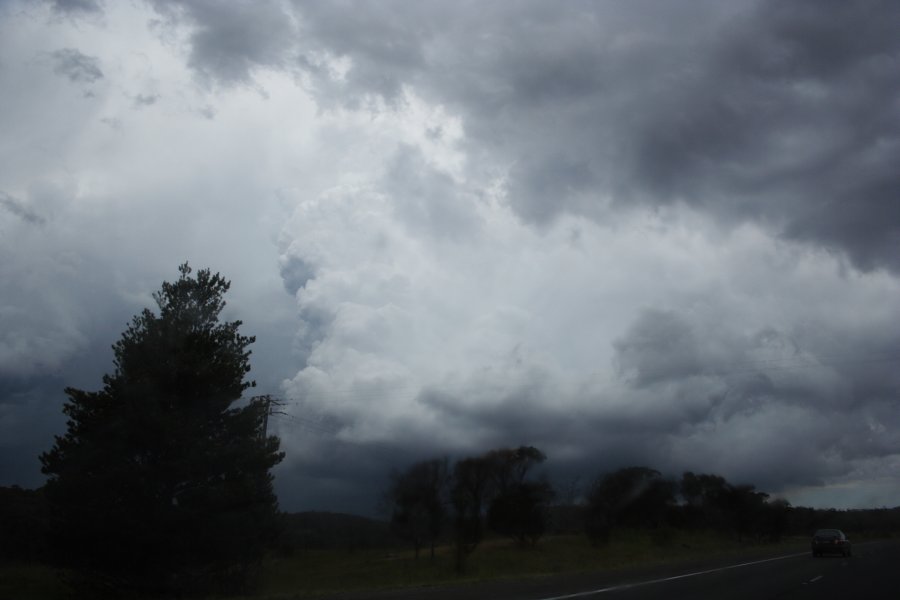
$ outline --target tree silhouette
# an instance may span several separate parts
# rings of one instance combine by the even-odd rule
[[[488,524],[494,531],[514,538],[520,545],[533,544],[545,533],[549,516],[549,504],[554,494],[552,488],[548,483],[527,481],[526,478],[531,468],[545,461],[547,456],[534,446],[521,446],[517,448],[498,448],[487,453],[484,458],[491,466],[492,478],[494,482],[493,493],[488,510]]]
[[[588,493],[585,526],[589,538],[596,544],[607,542],[611,531],[617,526],[626,526],[636,528],[657,528],[665,523],[667,510],[674,504],[676,483],[663,479],[658,471],[645,467],[627,467],[605,475],[595,481]]]
[[[117,596],[127,592],[179,594],[222,588],[239,589],[246,585],[277,530],[277,503],[269,470],[282,459],[278,438],[262,431],[268,405],[260,401],[238,404],[244,391],[256,383],[244,380],[250,369],[248,347],[255,339],[239,334],[240,321],[219,322],[230,282],[204,269],[193,277],[187,262],[179,267],[180,277],[154,294],[159,314],[147,309],[135,317],[114,347],[114,373],[103,376],[103,388],[95,393],[67,387],[67,430],[41,458],[52,517],[52,537],[58,560],[81,574],[81,586],[94,596],[104,590]]]
[[[527,475],[531,468],[545,461],[547,456],[538,449],[532,446],[521,446],[517,448],[500,448],[489,451],[484,455],[484,459],[490,464],[495,493],[502,494],[509,488],[524,482]]]
[[[47,513],[45,498],[42,490],[23,489],[16,485],[9,487],[0,487],[0,562],[36,562],[44,559],[46,554]]]
[[[523,546],[527,543],[534,545],[545,533],[549,519],[549,504],[555,495],[552,488],[548,482],[521,481],[512,484],[494,498],[488,511],[488,522],[491,528],[498,533],[510,536]]]
[[[484,457],[472,457],[458,460],[453,470],[450,493],[451,502],[454,509],[454,522],[456,538],[456,566],[458,573],[464,570],[466,557],[473,552],[483,538],[483,525],[482,521],[484,509],[493,493],[493,470],[491,461]]]
[[[427,542],[431,548],[431,558],[434,559],[434,547],[443,525],[447,500],[446,495],[449,473],[446,459],[433,459],[416,463],[403,472],[393,474],[387,498],[391,504],[391,523],[393,531],[400,537],[413,543],[416,559],[422,545]]]

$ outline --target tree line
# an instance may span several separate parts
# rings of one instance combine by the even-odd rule
[[[533,477],[534,467],[547,459],[544,453],[533,446],[494,449],[481,455],[459,459],[451,466],[446,458],[424,460],[392,473],[384,496],[394,534],[412,544],[417,559],[421,548],[429,547],[433,558],[435,545],[442,541],[454,544],[457,568],[463,571],[466,557],[475,550],[487,531],[511,538],[521,546],[535,545],[545,533],[584,533],[594,546],[607,544],[616,530],[645,530],[660,544],[666,544],[677,530],[704,530],[716,532],[740,541],[776,542],[789,535],[808,535],[820,527],[837,527],[861,535],[880,536],[900,534],[900,508],[841,511],[794,507],[785,499],[771,497],[750,484],[734,484],[717,474],[685,472],[678,478],[665,477],[657,470],[643,466],[630,466],[599,475],[582,489],[557,490],[543,477]]]
[[[480,456],[465,458],[456,462],[451,470],[446,459],[433,459],[416,463],[404,471],[393,473],[387,495],[391,508],[391,525],[398,536],[412,542],[417,557],[422,546],[428,544],[433,559],[435,546],[448,519],[452,521],[458,571],[462,570],[467,556],[476,548],[483,538],[485,525],[495,531],[511,537],[521,544],[534,543],[543,535],[547,520],[547,509],[553,497],[553,489],[546,481],[534,480],[527,477],[532,468],[547,459],[541,451],[530,446],[492,450]]]

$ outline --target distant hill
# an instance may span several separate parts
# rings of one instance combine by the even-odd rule
[[[284,515],[285,525],[281,546],[286,552],[316,549],[338,549],[352,551],[358,549],[394,547],[401,543],[391,534],[389,523],[354,515],[328,512],[309,511],[297,513],[288,513]]]

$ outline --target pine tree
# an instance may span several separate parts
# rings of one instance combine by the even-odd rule
[[[154,294],[159,313],[146,309],[135,317],[114,347],[114,372],[104,376],[102,389],[93,393],[67,387],[67,430],[41,458],[43,472],[49,477],[45,488],[53,516],[54,545],[61,563],[74,568],[95,593],[104,587],[116,594],[123,592],[190,594],[220,588],[239,589],[246,586],[277,530],[278,513],[270,469],[282,459],[277,436],[266,436],[262,428],[268,407],[261,401],[240,402],[244,392],[256,383],[244,380],[250,369],[248,347],[255,339],[238,333],[241,321],[219,322],[230,281],[202,269],[193,278],[187,262],[179,267],[180,278]]]

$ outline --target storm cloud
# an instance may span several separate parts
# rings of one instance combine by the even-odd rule
[[[899,39],[894,31],[900,8],[893,2],[505,2],[190,2],[154,0],[130,5],[88,2],[7,5],[0,23],[0,84],[9,92],[0,102],[0,204],[0,276],[2,429],[22,431],[15,448],[48,446],[61,398],[51,390],[80,372],[83,386],[96,386],[108,357],[101,352],[183,259],[221,271],[234,282],[229,314],[259,338],[252,363],[261,387],[284,398],[286,414],[272,420],[288,454],[276,477],[284,506],[371,512],[389,469],[429,456],[460,456],[507,444],[535,444],[548,454],[547,469],[562,478],[643,463],[668,473],[709,470],[806,504],[850,506],[890,504],[898,489],[900,357],[900,203]],[[5,482],[25,481],[26,468],[4,447]]]
[[[46,3],[52,8],[54,12],[75,17],[81,17],[101,13],[103,9],[103,3],[96,0],[46,0]]]
[[[897,68],[900,46],[892,28],[900,9],[893,3],[831,3],[826,9],[820,2],[702,3],[675,7],[663,2],[615,3],[571,3],[551,9],[542,3],[494,4],[484,11],[441,6],[411,11],[371,7],[362,14],[330,1],[301,11],[310,31],[333,55],[350,59],[341,89],[349,95],[378,95],[393,103],[403,89],[449,106],[462,115],[466,131],[483,152],[509,164],[507,187],[510,205],[526,220],[542,224],[566,212],[604,221],[611,201],[616,207],[690,205],[730,223],[753,220],[777,235],[845,252],[860,268],[898,267],[900,236],[896,201],[898,146]]]
[[[73,82],[82,82],[91,83],[103,77],[103,73],[99,65],[99,61],[94,57],[87,56],[76,49],[67,48],[57,50],[52,53],[52,57],[55,63],[54,70],[57,74],[65,76]]]
[[[540,2],[459,4],[390,2],[363,6],[338,2],[262,3],[221,8],[192,3],[157,2],[163,12],[193,24],[190,64],[203,76],[226,84],[252,81],[252,72],[267,68],[286,69],[303,75],[323,106],[368,106],[379,100],[396,107],[414,96],[448,107],[463,120],[471,153],[505,171],[509,203],[524,220],[542,225],[566,212],[604,221],[610,209],[687,204],[719,217],[726,226],[751,219],[781,237],[813,243],[847,255],[860,269],[898,268],[900,236],[896,203],[898,147],[897,69],[900,47],[892,26],[900,10],[893,2],[860,3],[780,2],[735,3],[699,2],[677,7],[662,1],[633,3],[575,2],[551,8]]]
[[[0,205],[3,209],[29,223],[38,225],[44,223],[45,219],[31,209],[15,198],[1,191],[0,192]]]

